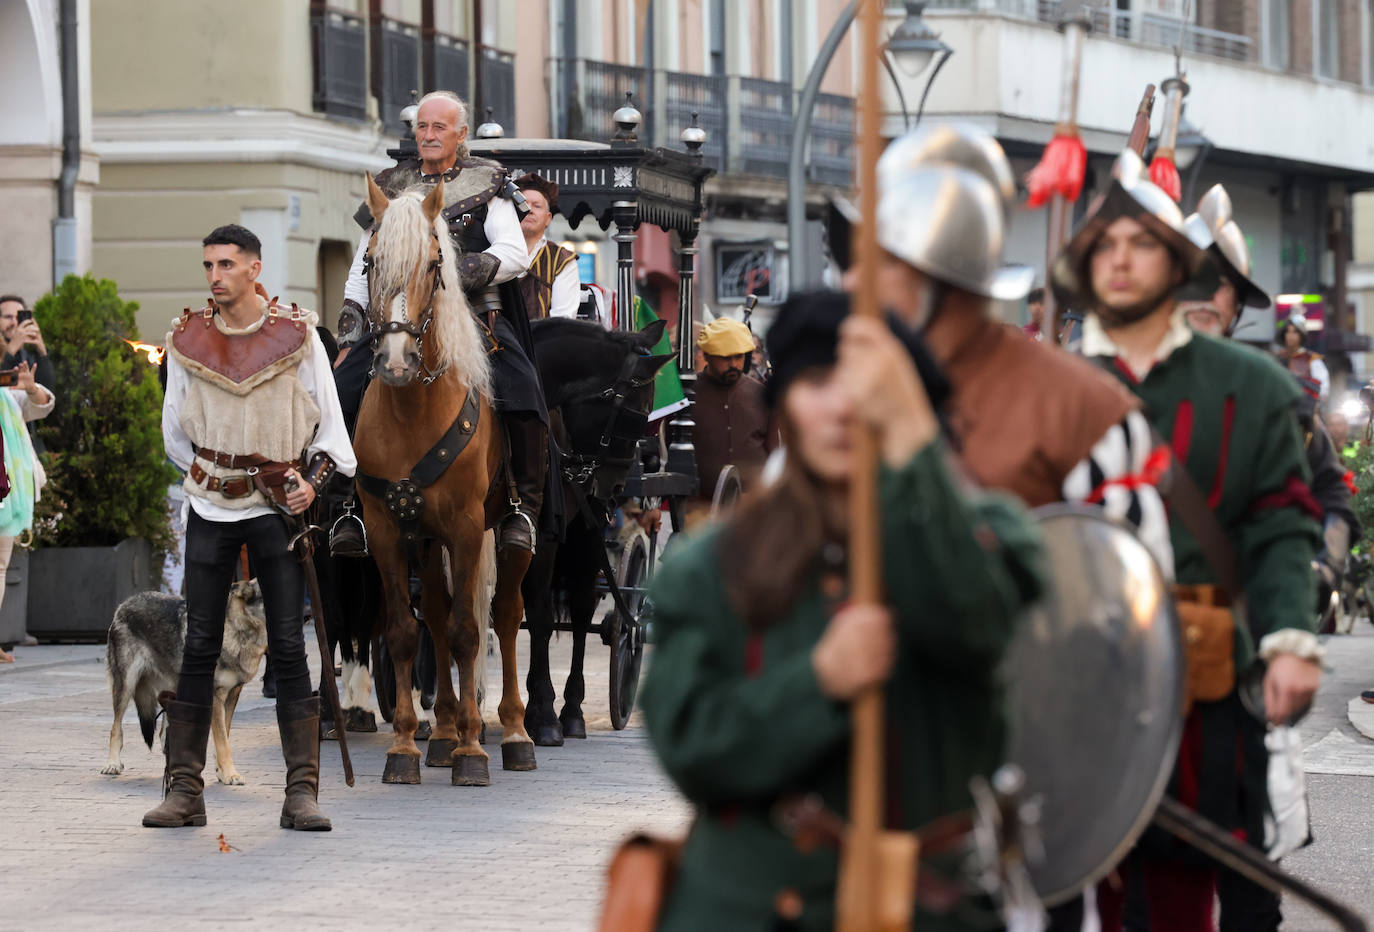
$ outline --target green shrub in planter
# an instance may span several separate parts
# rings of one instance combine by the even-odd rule
[[[139,339],[135,319],[137,304],[120,299],[114,281],[69,274],[56,290],[39,300],[33,309],[55,369],[57,406],[38,428],[45,447],[44,462],[49,481],[35,513],[36,546],[110,547],[129,537],[144,538],[151,544],[156,567],[173,543],[167,512],[167,488],[179,475],[165,457],[160,427],[163,396],[156,367],[124,341]]]

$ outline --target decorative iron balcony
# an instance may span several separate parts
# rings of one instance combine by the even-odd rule
[[[481,97],[471,121],[475,127],[485,121],[487,108],[491,109],[494,119],[505,127],[508,134],[514,134],[516,115],[515,66],[513,54],[482,45],[478,61],[481,77],[479,88]]]
[[[676,141],[676,134],[691,123],[693,114],[697,115],[698,125],[706,132],[706,141],[701,150],[705,162],[719,171],[725,170],[725,157],[727,150],[728,109],[726,103],[726,79],[722,76],[703,75],[675,72],[664,72],[666,82],[665,141],[672,146]]]
[[[365,66],[366,56],[366,36],[363,17],[340,11],[320,9],[310,15],[311,44],[313,61],[313,109],[327,114],[361,120],[366,118],[367,79]]]
[[[400,119],[400,112],[411,103],[411,91],[419,88],[421,56],[420,26],[382,17],[373,22],[373,83],[383,124],[387,134],[404,135],[407,129]]]
[[[1106,5],[1090,9],[1095,32],[1151,46],[1171,48],[1181,43],[1184,52],[1238,61],[1252,61],[1256,58],[1252,40],[1248,37],[1183,23],[1176,17],[1140,11],[1122,11]],[[1058,0],[931,0],[929,9],[955,10],[996,13],[1048,24],[1058,24],[1063,4]]]

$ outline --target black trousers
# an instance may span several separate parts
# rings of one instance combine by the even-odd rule
[[[270,655],[277,684],[278,706],[310,696],[311,688],[303,631],[304,576],[296,557],[287,550],[288,537],[284,521],[274,514],[233,522],[203,520],[192,508],[187,527],[185,581],[187,601],[187,631],[177,695],[181,701],[208,706],[213,700],[213,679],[223,639],[227,599],[241,548],[246,545],[262,591]]]

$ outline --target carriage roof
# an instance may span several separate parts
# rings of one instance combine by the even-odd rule
[[[666,230],[694,235],[702,212],[702,184],[714,171],[697,154],[659,147],[647,148],[631,143],[554,139],[495,139],[473,139],[469,145],[473,154],[494,159],[517,174],[535,172],[559,185],[559,210],[574,229],[589,215],[604,231],[617,221],[616,210],[633,211],[633,228],[646,221]],[[622,212],[621,223],[630,218]]]

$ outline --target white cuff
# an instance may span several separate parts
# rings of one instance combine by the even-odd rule
[[[1259,657],[1267,662],[1279,654],[1291,654],[1305,660],[1321,663],[1325,657],[1325,649],[1320,643],[1316,635],[1308,631],[1288,628],[1273,632],[1263,637],[1258,648]]]

